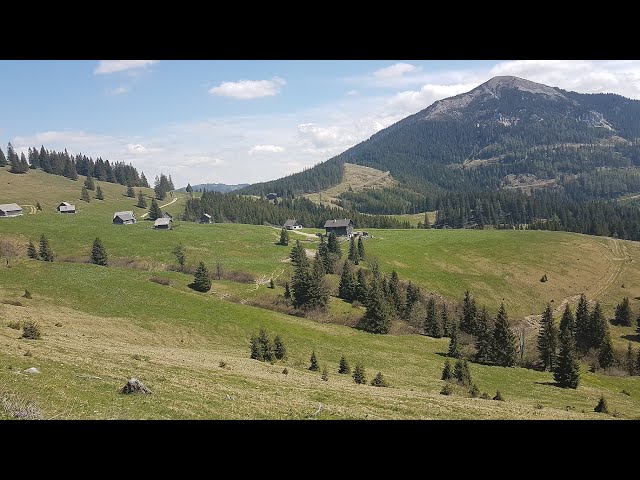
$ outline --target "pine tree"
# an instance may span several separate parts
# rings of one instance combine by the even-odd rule
[[[151,206],[149,210],[149,216],[148,214],[149,219],[154,220],[155,220],[162,217],[163,215],[161,210],[155,198],[153,198],[151,204]]]
[[[289,285],[289,282],[286,282],[285,284],[284,297],[287,302],[291,299],[291,293]]]
[[[358,237],[357,247],[358,251],[359,260],[361,261],[365,260],[365,252],[364,243],[362,239],[362,237]]]
[[[342,354],[339,364],[339,368],[338,373],[341,374],[347,374],[351,373],[351,370],[348,362],[345,356],[343,355]]]
[[[372,333],[385,334],[389,332],[391,325],[391,313],[390,308],[384,296],[379,283],[374,280],[366,301],[366,310],[363,325],[365,330]]]
[[[602,394],[601,396],[598,403],[594,409],[595,412],[608,414],[609,412],[606,400]]]
[[[204,263],[200,261],[195,273],[193,282],[191,286],[193,289],[201,292],[208,292],[211,287],[211,281],[208,275],[208,271]]]
[[[598,357],[599,364],[601,368],[606,369],[614,366],[617,362],[614,351],[610,333],[608,329],[600,346]]]
[[[315,350],[313,350],[310,359],[310,365],[309,370],[312,371],[318,371],[319,369],[319,364],[318,364],[315,352]]]
[[[470,292],[467,290],[465,293],[463,301],[463,312],[459,327],[461,331],[471,334],[475,334],[476,326],[476,310],[475,299],[471,297]]]
[[[576,389],[580,380],[580,370],[577,355],[574,334],[568,327],[560,331],[559,340],[559,351],[554,372],[554,378],[562,388],[571,388]]]
[[[359,256],[354,238],[355,237],[351,237],[350,242],[348,257],[348,260],[352,262],[354,265],[358,265],[359,261]]]
[[[371,382],[371,386],[380,387],[388,387],[388,383],[380,371],[377,374]]]
[[[355,298],[357,285],[355,276],[350,261],[345,261],[340,279],[338,291],[338,296],[344,300],[351,303]]]
[[[366,384],[366,375],[365,370],[362,364],[358,363],[357,363],[354,369],[352,377],[353,377],[355,383],[358,384]]]
[[[84,187],[88,190],[92,190],[91,191],[95,190],[95,185],[93,179],[91,175],[88,175],[84,183]]]
[[[555,362],[557,351],[557,333],[553,317],[553,313],[549,302],[542,316],[538,338],[538,349],[543,370],[553,371],[555,366]]]
[[[636,370],[635,359],[636,361],[635,354],[631,342],[628,342],[628,346],[625,358],[625,365],[630,376],[634,375]]]
[[[584,294],[582,294],[579,301],[576,309],[575,328],[575,340],[578,351],[584,353],[591,347],[590,337],[591,339],[590,330],[590,325],[589,304]]]
[[[96,193],[95,198],[99,200],[104,200],[104,196],[101,187],[98,185],[96,188]]]
[[[329,377],[328,375],[328,371],[326,365],[325,365],[322,372],[321,379],[324,381],[328,381]]]
[[[43,234],[40,238],[39,252],[39,258],[44,261],[53,262],[54,260],[54,255],[52,250],[49,244],[47,237]]]
[[[331,231],[328,236],[327,244],[329,253],[333,253],[336,254],[337,258],[341,258],[342,254],[342,253],[336,234],[332,231]]]
[[[493,334],[486,308],[483,308],[477,316],[476,333],[476,347],[477,351],[475,356],[476,360],[485,363],[489,362],[493,359],[491,349],[493,341]]]
[[[458,339],[457,326],[454,324],[452,324],[449,346],[447,356],[454,358],[460,358],[460,353],[458,343]]]
[[[107,266],[108,255],[102,243],[100,238],[96,237],[93,243],[91,255],[91,263],[103,266]]]
[[[142,208],[147,208],[147,203],[142,191],[140,189],[138,193],[138,198],[137,207]]]
[[[441,379],[442,380],[448,381],[452,379],[453,378],[453,374],[451,365],[449,359],[445,359],[444,367],[442,372]]]
[[[126,193],[126,196],[131,198],[135,198],[135,193],[134,189],[132,185],[128,185]]]
[[[185,246],[181,243],[177,244],[172,251],[172,254],[175,255],[177,261],[180,269],[180,271],[184,271],[184,269],[186,262],[186,250]]]
[[[471,376],[467,360],[462,359],[458,359],[455,364],[454,369],[453,375],[457,382],[465,386],[471,386]]]
[[[283,246],[288,246],[289,242],[289,236],[288,232],[286,228],[282,228],[280,233],[280,237],[279,244]]]
[[[274,339],[274,344],[273,348],[274,354],[276,359],[281,360],[283,360],[286,356],[286,347],[284,343],[279,335],[276,335]]]
[[[274,347],[265,329],[260,329],[259,333],[257,338],[259,347],[264,361],[271,362],[275,358],[274,351]]]
[[[509,327],[506,311],[502,302],[496,317],[493,335],[493,340],[491,349],[493,362],[501,366],[514,366],[516,362],[516,341],[514,336]]]
[[[80,199],[85,202],[88,203],[90,202],[90,199],[87,188],[83,185],[82,189],[81,190],[81,195]]]
[[[615,317],[614,324],[624,326],[632,326],[632,314],[628,297],[624,297],[621,303],[616,306],[615,313]]]
[[[576,335],[576,322],[570,307],[568,303],[567,303],[560,322],[559,330],[563,330],[568,328],[570,330]]]
[[[329,300],[329,292],[324,281],[324,272],[322,266],[319,262],[314,262],[309,270],[307,296],[307,302],[303,308],[307,310],[314,310],[326,311]]]
[[[27,250],[27,254],[28,258],[30,258],[38,260],[39,256],[37,251],[33,243],[30,238],[29,243]]]

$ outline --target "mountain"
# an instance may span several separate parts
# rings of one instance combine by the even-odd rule
[[[583,180],[588,182],[603,169],[629,169],[640,165],[640,102],[614,94],[580,94],[510,76],[495,77],[466,93],[438,101],[427,108],[392,125],[339,155],[310,169],[275,181],[252,185],[241,190],[242,193],[262,194],[273,191],[285,196],[316,191],[340,183],[343,163],[348,162],[391,172],[394,178],[415,191],[429,194],[534,187],[564,188],[572,182]]]
[[[227,193],[242,188],[246,187],[250,184],[241,184],[231,185],[220,183],[209,183],[207,184],[203,184],[193,185],[192,187],[194,191],[200,191],[204,190],[216,192]],[[182,187],[176,191],[185,191],[187,187]]]

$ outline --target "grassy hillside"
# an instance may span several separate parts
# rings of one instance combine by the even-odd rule
[[[18,177],[0,170],[1,202],[42,203],[45,212],[0,220],[0,238],[12,237],[22,242],[46,233],[58,258],[87,259],[92,239],[100,235],[112,259],[133,260],[129,268],[69,262],[43,263],[21,257],[0,272],[0,403],[34,402],[44,418],[601,418],[592,411],[601,393],[606,395],[610,408],[624,418],[637,418],[640,411],[640,377],[622,378],[584,371],[578,390],[557,389],[549,372],[471,364],[471,374],[481,390],[493,396],[498,388],[508,401],[500,402],[440,395],[440,374],[448,341],[415,335],[376,336],[349,327],[281,314],[245,304],[256,297],[282,295],[282,288],[215,280],[208,294],[195,293],[186,286],[194,277],[164,269],[173,259],[171,250],[179,241],[186,245],[190,264],[203,259],[212,269],[219,258],[227,268],[243,270],[263,278],[290,275],[289,249],[275,245],[280,231],[269,227],[227,224],[205,225],[178,222],[175,231],[154,231],[148,222],[118,227],[111,224],[112,211],[133,207],[122,186],[102,184],[107,200],[81,204],[77,216],[58,215],[53,209],[60,200],[76,201],[81,183],[37,172]],[[638,248],[635,243],[556,232],[498,231],[374,230],[366,245],[367,254],[378,258],[384,273],[396,269],[402,277],[456,300],[469,287],[481,302],[494,309],[504,296],[511,317],[539,312],[549,298],[558,301],[581,291],[603,301],[607,315],[622,295],[639,296]],[[249,359],[249,337],[262,327],[285,338],[289,358],[272,365]],[[394,387],[386,389],[354,384],[350,377],[336,374],[340,355],[346,355],[352,366],[362,361],[369,380],[380,370]],[[138,376],[154,393],[150,396],[122,396],[117,391],[130,376]],[[8,323],[35,319],[43,330],[42,340],[26,340]],[[328,366],[329,382],[307,369],[310,353],[315,349],[321,366]],[[357,318],[362,312],[334,298],[331,311]],[[632,329],[611,328],[619,348],[626,345],[623,335],[633,336]],[[301,238],[307,248],[315,248],[315,238],[291,233],[291,239]],[[167,287],[150,281],[155,275],[171,281]],[[30,375],[22,371],[36,366],[42,373]],[[27,288],[33,295],[32,300],[20,297]],[[182,199],[169,207],[178,213]],[[0,407],[0,419],[12,416]],[[538,282],[544,272],[550,282]],[[20,301],[22,307],[5,303]],[[224,300],[233,294],[235,302]]]

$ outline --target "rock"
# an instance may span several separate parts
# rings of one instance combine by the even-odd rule
[[[119,393],[128,394],[140,393],[145,394],[151,394],[152,392],[141,382],[136,378],[131,378],[123,387]]]
[[[35,367],[31,367],[23,371],[23,373],[33,374],[37,374],[41,373],[40,370]]]

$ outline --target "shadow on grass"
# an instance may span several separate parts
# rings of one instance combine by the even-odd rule
[[[565,388],[561,386],[558,382],[533,382],[536,384],[540,385],[551,386],[559,388]]]
[[[638,342],[640,342],[640,334],[635,334],[637,335],[623,335],[621,338],[631,341]]]

